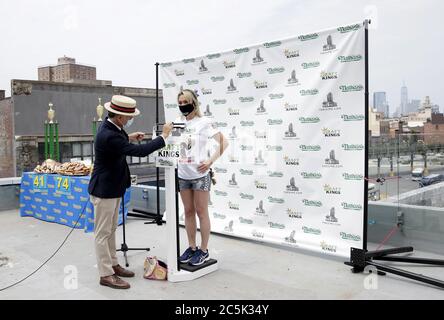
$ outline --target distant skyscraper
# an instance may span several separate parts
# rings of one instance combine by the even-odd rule
[[[401,115],[405,115],[407,114],[408,100],[408,90],[404,82],[403,85],[401,88],[401,100],[400,109]]]
[[[374,109],[377,109],[377,112],[383,112],[385,117],[389,117],[389,108],[386,97],[386,92],[374,92],[373,100],[374,104]]]

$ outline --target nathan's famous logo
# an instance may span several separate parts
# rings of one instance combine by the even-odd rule
[[[226,168],[216,167],[214,169],[216,173],[227,173],[227,169]]]
[[[341,194],[341,188],[339,187],[334,187],[327,184],[324,185],[324,190],[326,194]]]
[[[320,122],[320,118],[316,116],[314,117],[299,117],[299,121],[302,123],[316,123]]]
[[[302,212],[299,212],[294,210],[290,208],[289,207],[286,211],[286,215],[287,214],[289,218],[297,219],[301,219],[302,217]]]
[[[186,81],[187,85],[195,85],[199,83],[199,80],[195,79],[196,80],[188,80]]]
[[[242,127],[249,127],[254,126],[255,122],[254,124],[254,121],[241,121],[240,123]]]
[[[239,54],[249,52],[249,48],[247,47],[242,48],[235,49],[232,51],[236,54]]]
[[[284,52],[284,56],[285,54],[286,58],[292,58],[299,57],[299,50],[285,49]]]
[[[268,125],[279,125],[283,123],[283,120],[281,119],[268,119],[267,121]]]
[[[287,156],[284,156],[284,160],[286,165],[293,166],[298,166],[299,164],[299,159],[297,158],[291,158]]]
[[[262,232],[260,232],[256,230],[252,230],[252,236],[258,238],[264,238],[264,233]]]
[[[316,95],[319,93],[318,89],[307,89],[305,90],[300,90],[300,94],[303,96]]]
[[[278,99],[282,99],[284,97],[284,93],[278,93],[276,94],[270,93],[269,96],[271,100]]]
[[[223,61],[223,64],[226,69],[232,68],[236,67],[234,59],[233,61]]]
[[[281,204],[285,202],[283,198],[278,198],[269,196],[268,198],[267,198],[270,203],[277,203]]]
[[[284,105],[286,111],[297,111],[298,109],[297,104],[291,104],[287,102]]]
[[[241,169],[240,170],[241,175],[252,175],[254,174],[253,170]]]
[[[305,206],[320,207],[322,207],[322,202],[317,200],[313,200],[303,199],[302,201]]]
[[[242,193],[240,193],[240,197],[243,199],[252,200],[254,199],[254,196],[250,194]]]
[[[343,92],[349,92],[362,91],[364,89],[363,85],[359,85],[361,84],[357,85],[343,85],[339,86],[339,89]]]
[[[250,97],[252,96],[248,97],[239,97],[240,102],[244,103],[249,102],[250,102],[254,101],[254,97]]]
[[[213,217],[216,219],[226,219],[226,215],[217,213],[215,212],[213,212]]]
[[[269,227],[272,228],[281,229],[285,229],[285,225],[283,224],[276,223],[269,221],[271,222],[268,222]]]
[[[318,172],[302,172],[300,173],[303,179],[320,179],[322,178],[322,174]]]
[[[172,66],[172,63],[161,63],[161,65],[160,63],[161,67],[168,67]]]
[[[359,211],[363,209],[363,206],[360,204],[356,204],[344,202],[342,202],[341,205],[344,208],[342,209],[350,210],[354,210]]]
[[[267,42],[262,45],[266,48],[270,48],[280,46],[282,44],[281,41],[276,41],[272,42]]]
[[[176,85],[176,84],[172,82],[170,83],[164,83],[164,87],[167,88],[175,87]]]
[[[229,162],[232,163],[239,163],[239,158],[234,155],[230,155],[229,158]]]
[[[317,39],[320,36],[316,33],[314,33],[310,34],[302,35],[298,36],[298,39],[301,41],[305,41]]]
[[[364,176],[361,174],[357,174],[343,173],[342,175],[345,180],[351,180],[360,181],[364,179]]]
[[[321,230],[320,229],[312,228],[304,226],[303,225],[302,229],[304,233],[312,234],[316,235],[320,235],[321,234]]]
[[[203,88],[202,86],[201,91],[203,95],[207,95],[212,94],[212,90],[211,88],[209,89]]]
[[[195,61],[195,59],[194,58],[190,58],[188,59],[183,59],[182,62],[186,64],[189,63],[194,63]]]
[[[209,59],[213,59],[218,58],[222,55],[219,53],[215,53],[217,54],[208,54],[206,57]]]
[[[174,71],[176,76],[183,76],[185,74],[183,69],[180,70],[176,69]]]
[[[364,145],[362,144],[342,144],[341,146],[344,151],[360,151],[364,149]]]
[[[362,114],[352,114],[346,115],[348,114],[342,114],[341,117],[342,120],[343,118],[343,121],[361,121],[365,120],[365,116]]]
[[[301,63],[301,65],[303,68],[304,69],[315,68],[320,66],[320,62],[318,61],[315,61],[311,62],[305,62]]]
[[[158,151],[158,156],[161,157],[172,157],[177,158],[181,155],[180,154],[179,146],[174,144],[167,144],[166,146]]]
[[[240,148],[242,151],[251,151],[253,150],[253,146],[249,145],[241,145]]]
[[[247,78],[252,76],[252,73],[250,72],[239,73],[241,72],[237,73],[237,77],[240,78]]]
[[[282,149],[282,146],[278,145],[266,145],[266,150],[269,151],[282,151],[283,147]]]
[[[224,76],[212,76],[210,79],[214,82],[222,81],[226,79],[225,78]]]
[[[299,147],[301,151],[308,152],[319,151],[321,150],[321,146],[319,145],[300,145]]]
[[[254,84],[257,90],[258,89],[268,88],[267,82],[265,81],[256,81],[258,80],[254,81]]]
[[[361,25],[359,24],[352,24],[354,25],[350,25],[343,27],[338,27],[337,30],[342,33],[345,33],[358,30],[359,28],[360,30]]]
[[[339,137],[341,136],[340,132],[342,131],[335,129],[324,128],[326,127],[322,128],[322,133],[323,133],[325,137]]]
[[[215,105],[224,104],[226,104],[227,100],[225,99],[214,99],[213,102]]]
[[[283,172],[277,171],[267,171],[268,176],[271,177],[283,177]]]
[[[338,77],[338,73],[336,72],[332,72],[322,71],[320,74],[322,80],[324,80],[337,79]]]
[[[178,106],[178,105],[174,103],[175,104],[165,104],[165,107],[168,109],[177,108]]]
[[[215,195],[220,196],[226,197],[227,196],[227,192],[216,190],[214,191]]]
[[[230,116],[239,115],[240,115],[240,109],[238,109],[228,108],[228,112]]]
[[[322,241],[321,241],[320,245],[322,250],[324,251],[331,252],[336,252],[337,250],[337,246],[326,243],[328,242]]]
[[[344,232],[340,232],[340,235],[342,239],[347,240],[357,241],[361,241],[361,236],[348,233]]]
[[[241,217],[239,217],[239,222],[243,224],[253,224],[253,220],[252,219],[248,219]]]
[[[230,201],[228,203],[229,208],[233,210],[239,210],[239,204],[233,203]]]
[[[346,56],[339,56],[338,59],[341,63],[352,62],[354,62],[362,60],[362,55],[350,55]]]
[[[255,137],[258,139],[267,139],[267,135],[266,131],[255,131]]]
[[[267,189],[267,183],[261,182],[262,181],[255,180],[255,182],[254,182],[257,189],[265,189],[263,190]]]
[[[281,73],[285,71],[285,68],[283,67],[276,67],[274,68],[268,68],[267,71],[269,74],[274,74]]]

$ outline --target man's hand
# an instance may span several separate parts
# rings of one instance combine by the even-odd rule
[[[129,139],[130,142],[141,141],[142,141],[145,136],[146,135],[142,132],[136,132],[132,133],[128,135]]]
[[[198,170],[200,173],[204,173],[206,171],[210,168],[212,164],[211,160],[206,160],[208,161],[204,161],[199,164],[198,169]]]
[[[173,128],[173,124],[174,123],[171,122],[167,123],[163,125],[162,136],[166,139],[167,139],[171,132]]]

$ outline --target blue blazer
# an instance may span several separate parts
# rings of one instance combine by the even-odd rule
[[[130,173],[128,165],[126,161],[126,156],[145,157],[151,153],[165,146],[164,138],[160,136],[145,144],[138,145],[130,143],[127,133],[123,129],[119,130],[115,125],[109,122],[107,117],[99,128],[96,136],[94,145],[95,155],[94,166],[88,189],[89,194],[101,198],[119,198],[123,196],[126,190],[131,184]]]

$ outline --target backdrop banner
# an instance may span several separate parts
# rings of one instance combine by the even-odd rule
[[[363,248],[364,211],[365,136],[365,29],[362,22],[336,28],[194,58],[159,64],[166,121],[174,121],[180,114],[176,97],[181,89],[193,89],[198,95],[202,115],[211,120],[213,126],[226,136],[230,144],[225,153],[213,166],[217,182],[210,191],[209,211],[213,232],[291,246],[346,257],[350,256],[350,247]],[[212,139],[207,153],[214,153],[214,144]],[[182,206],[180,213],[183,224]]]

